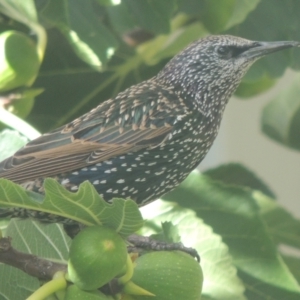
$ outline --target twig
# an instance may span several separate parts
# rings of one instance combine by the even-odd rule
[[[68,269],[66,264],[57,263],[46,259],[40,258],[34,255],[21,252],[15,249],[11,245],[11,237],[0,238],[0,262],[12,266],[21,270],[31,276],[38,278],[42,280],[51,280],[56,272],[61,271],[65,272]]]

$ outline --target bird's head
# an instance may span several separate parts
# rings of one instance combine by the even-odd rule
[[[235,90],[246,72],[253,63],[260,58],[270,53],[284,49],[300,45],[300,43],[291,41],[269,42],[263,42],[253,41],[233,36],[225,35],[207,37],[199,40],[191,44],[185,49],[171,60],[159,74],[158,77],[175,86],[179,85],[181,90],[197,99],[203,110],[207,110],[206,107],[214,104],[209,101],[204,99],[218,100],[219,104],[226,104],[228,99]],[[206,97],[211,95],[214,97]]]

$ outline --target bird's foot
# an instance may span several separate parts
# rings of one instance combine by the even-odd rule
[[[182,251],[188,254],[197,259],[198,262],[200,262],[200,257],[198,253],[195,249],[187,247],[186,247],[181,243],[169,243],[162,241],[156,240],[149,237],[140,236],[140,235],[133,234],[128,237],[127,240],[131,245],[128,246],[128,252],[134,252],[143,253],[143,252],[148,250],[157,251],[170,251],[177,250]]]

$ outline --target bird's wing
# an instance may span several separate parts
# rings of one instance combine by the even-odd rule
[[[174,104],[165,99],[165,101],[156,101],[157,94],[152,94],[153,100],[152,102],[150,95],[146,95],[147,101],[138,100],[130,101],[126,100],[126,95],[113,100],[109,100],[100,105],[95,109],[63,127],[42,136],[30,142],[12,156],[0,163],[0,177],[6,178],[14,181],[20,183],[40,177],[46,177],[53,176],[107,160],[113,157],[151,147],[156,147],[162,143],[170,134],[176,121],[176,116],[172,112]]]

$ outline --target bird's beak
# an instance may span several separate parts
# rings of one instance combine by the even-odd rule
[[[253,47],[250,48],[243,52],[242,52],[241,56],[245,57],[246,59],[250,59],[259,58],[268,54],[288,48],[295,47],[300,47],[300,42],[292,41],[279,41],[277,42],[255,42]]]

